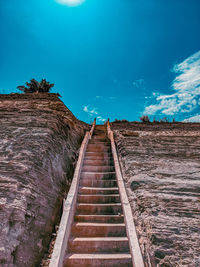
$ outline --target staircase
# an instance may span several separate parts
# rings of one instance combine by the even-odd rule
[[[132,266],[131,255],[129,249],[129,244],[126,232],[126,228],[117,184],[111,149],[110,141],[107,137],[106,130],[106,126],[100,125],[96,125],[92,138],[88,144],[84,159],[80,180],[76,210],[74,221],[71,230],[71,236],[68,243],[68,253],[65,258],[64,265],[65,267],[74,266],[121,266]]]

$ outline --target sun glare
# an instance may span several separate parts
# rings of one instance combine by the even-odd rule
[[[79,5],[85,1],[86,0],[57,0],[58,3],[65,5],[71,6],[75,6]]]

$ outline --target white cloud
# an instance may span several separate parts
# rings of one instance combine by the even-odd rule
[[[187,119],[183,120],[183,122],[200,122],[200,115],[195,115],[197,116],[193,116]]]
[[[144,85],[144,79],[138,79],[132,82],[133,87],[134,86],[138,88]]]
[[[79,5],[85,1],[83,0],[56,0],[58,3],[69,6],[75,6]]]
[[[97,115],[98,113],[96,110],[96,108],[91,108],[88,106],[84,106],[83,111],[84,111],[90,115],[91,116]]]
[[[102,123],[106,121],[106,119],[99,115],[99,114],[96,108],[95,107],[91,107],[88,105],[83,107],[83,111],[87,113],[90,117],[96,117],[97,121],[97,122]]]
[[[95,100],[99,100],[107,102],[111,102],[117,99],[117,97],[115,96],[108,96],[106,97],[97,95],[96,97],[95,95]]]
[[[100,116],[97,116],[97,120],[101,122],[105,122],[106,120],[106,119]]]
[[[153,93],[154,99],[156,100],[156,104],[149,105],[145,108],[144,113],[149,115],[153,115],[159,112],[166,115],[173,115],[179,113],[187,113],[191,112],[199,105],[200,101],[200,51],[199,51],[188,58],[181,63],[174,66],[173,71],[178,74],[172,83],[172,88],[175,92],[170,95],[164,95]]]

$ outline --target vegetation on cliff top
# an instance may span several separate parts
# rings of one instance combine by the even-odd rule
[[[50,83],[45,80],[47,79],[42,79],[41,82],[36,81],[38,80],[32,79],[31,78],[30,82],[26,82],[26,86],[18,86],[17,88],[24,93],[39,93],[37,92],[44,93],[49,93],[51,89],[54,85],[55,84],[50,84]]]

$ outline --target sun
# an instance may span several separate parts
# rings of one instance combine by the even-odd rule
[[[58,3],[65,5],[72,6],[76,6],[81,4],[86,0],[57,0]]]

